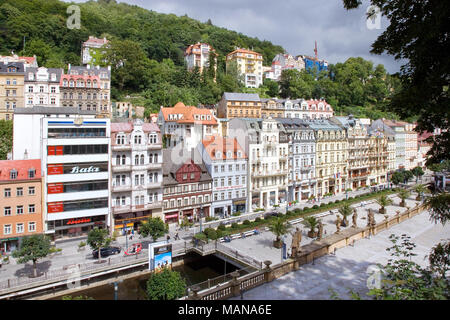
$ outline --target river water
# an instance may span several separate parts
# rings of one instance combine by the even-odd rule
[[[191,254],[195,256],[186,263],[172,268],[180,273],[185,280],[188,287],[189,286],[229,273],[238,269],[237,267],[228,263],[213,255],[203,257],[195,254]],[[118,300],[146,300],[146,282],[149,277],[148,275],[125,280],[118,284],[118,291],[117,295]],[[111,284],[81,291],[72,296],[79,296],[81,295],[91,297],[96,300],[114,300],[114,286]],[[56,299],[60,300],[61,298]]]

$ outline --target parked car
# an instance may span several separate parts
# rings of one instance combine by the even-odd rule
[[[113,255],[118,254],[121,252],[121,248],[117,247],[108,247],[104,248],[101,248],[101,252],[100,253],[101,257],[106,257],[110,255]],[[94,250],[92,253],[94,258],[98,258],[98,250]]]

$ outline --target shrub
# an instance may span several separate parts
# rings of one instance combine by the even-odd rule
[[[208,216],[208,217],[205,218],[205,221],[208,222],[212,221],[217,220],[217,218]]]
[[[355,198],[353,197],[349,197],[349,200],[353,200]]]
[[[319,207],[323,207],[327,204],[323,203],[319,205],[321,206]]]
[[[260,222],[261,220],[260,216],[259,218],[258,216],[255,220],[255,222]]]
[[[297,209],[294,210],[295,214],[299,214],[301,211],[301,210],[297,208]],[[305,208],[307,208],[306,206]],[[304,210],[304,209],[303,208],[303,210]]]
[[[235,229],[239,227],[239,225],[235,222],[233,223],[232,223],[231,227]]]
[[[303,212],[309,211],[311,208],[307,206],[303,208]]]
[[[86,246],[86,242],[82,241],[81,241],[78,246],[80,248],[85,247]]]
[[[226,230],[226,226],[224,224],[220,224],[217,229],[221,231],[222,231]]]
[[[240,212],[236,212],[231,215],[233,216],[240,216]]]
[[[337,200],[333,203],[339,203],[340,201],[341,200]]]
[[[319,207],[318,205],[315,205],[311,208],[316,209],[320,208]]]
[[[247,225],[245,226],[251,225],[251,222],[248,220],[244,220],[243,223],[243,225]]]

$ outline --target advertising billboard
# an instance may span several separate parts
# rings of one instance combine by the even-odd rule
[[[149,269],[156,272],[160,271],[164,268],[172,268],[172,244],[165,242],[149,243]]]

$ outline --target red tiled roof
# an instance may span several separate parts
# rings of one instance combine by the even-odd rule
[[[308,105],[308,109],[311,111],[319,111],[318,109],[318,105],[321,101],[324,105],[324,110],[320,110],[321,112],[326,111],[332,112],[333,110],[332,106],[328,104],[325,100],[306,100],[306,101]],[[316,105],[316,110],[312,110],[312,105]],[[327,106],[330,106],[330,110],[326,110]]]
[[[4,160],[0,161],[0,180],[3,181],[28,180],[26,179],[37,179],[41,178],[41,159],[31,159],[29,160]],[[17,179],[10,179],[10,171],[14,169],[17,171]],[[35,169],[35,174],[34,178],[28,178],[28,169]]]
[[[131,122],[114,122],[112,123],[111,124],[111,132],[132,132],[133,128],[133,123]],[[153,131],[156,132],[160,132],[160,130],[158,126],[154,123],[143,123],[143,124],[142,128],[144,132],[149,132]]]
[[[245,53],[257,55],[261,56],[263,55],[257,52],[246,49],[237,49],[231,52],[232,53],[227,54],[227,57],[235,53]]]
[[[162,113],[165,121],[173,121],[179,123],[196,123],[206,125],[217,125],[217,122],[210,110],[198,108],[194,106],[185,106],[182,102],[178,102],[174,107],[164,107],[160,109]],[[169,120],[169,114],[182,114],[184,118],[177,120]],[[199,120],[195,119],[194,115],[210,115],[211,120]]]
[[[221,160],[221,159],[225,160],[234,159],[232,160],[241,159],[246,159],[247,157],[244,151],[238,143],[236,138],[226,138],[221,136],[213,135],[202,141],[204,147],[207,152],[212,160]],[[221,151],[222,158],[216,158],[216,151]],[[227,152],[232,150],[232,154],[231,158],[227,158]],[[241,152],[241,156],[239,159],[236,155],[239,150]]]
[[[88,40],[83,43],[86,44],[91,44],[89,43],[96,44],[104,44],[108,43],[108,40],[103,38],[98,38],[90,36]]]

